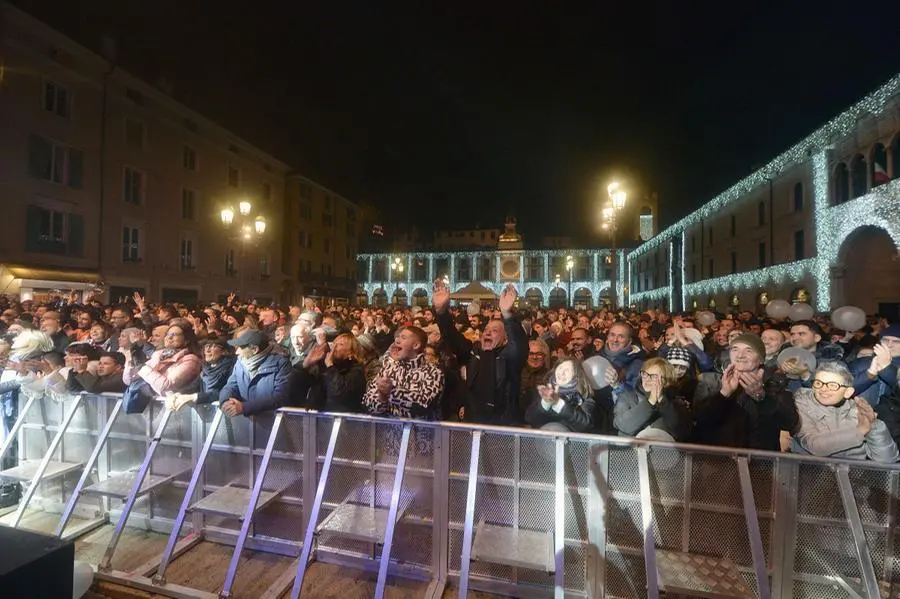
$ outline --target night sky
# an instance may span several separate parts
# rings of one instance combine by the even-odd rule
[[[388,229],[410,225],[499,226],[506,213],[515,213],[526,235],[586,235],[594,230],[599,184],[625,168],[659,192],[663,225],[671,223],[791,145],[900,70],[900,10],[896,3],[788,2],[719,3],[619,2],[566,3],[566,8],[535,12],[510,2],[491,8],[488,3],[298,2],[115,1],[66,3],[31,0],[16,3],[89,47],[97,48],[103,31],[118,37],[120,65],[151,81],[162,75],[174,83],[175,97],[352,200],[373,202],[385,211]],[[819,6],[817,13],[783,4]]]

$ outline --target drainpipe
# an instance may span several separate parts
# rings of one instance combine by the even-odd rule
[[[106,138],[108,103],[108,84],[110,75],[116,70],[116,50],[114,41],[108,38],[104,38],[104,53],[108,61],[108,68],[102,77],[102,99],[101,108],[99,172],[100,185],[99,190],[99,218],[97,231],[98,241],[98,256],[97,263],[98,275],[102,277],[103,271],[104,237],[103,232],[106,192],[105,194],[106,184],[105,178],[106,166]]]

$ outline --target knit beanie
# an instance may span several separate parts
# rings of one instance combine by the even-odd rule
[[[674,366],[682,366],[689,369],[691,365],[691,355],[685,348],[673,346],[669,348],[665,356],[665,360],[670,364]]]
[[[896,324],[888,327],[883,330],[880,335],[881,338],[887,337],[891,337],[900,338],[900,324]]]
[[[765,362],[766,356],[766,352],[764,344],[760,337],[751,333],[741,333],[733,339],[729,345],[730,347],[738,343],[742,343],[750,347],[759,357],[761,362]]]

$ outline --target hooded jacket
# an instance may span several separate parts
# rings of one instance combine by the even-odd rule
[[[900,457],[900,453],[883,420],[876,419],[868,433],[864,436],[857,430],[858,422],[858,409],[852,398],[834,406],[823,405],[816,400],[812,389],[802,388],[795,392],[794,397],[800,419],[800,425],[795,437],[802,449],[811,454],[818,456],[861,460],[870,459],[877,462],[888,463],[896,462]]]

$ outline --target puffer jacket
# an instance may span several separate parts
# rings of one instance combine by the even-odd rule
[[[669,434],[675,441],[684,442],[689,438],[692,426],[692,418],[686,403],[676,398],[673,387],[664,389],[660,401],[655,405],[649,404],[649,395],[639,382],[636,390],[627,389],[620,394],[614,408],[614,427],[621,435],[635,436],[646,428],[659,429]]]
[[[801,448],[811,454],[819,456],[861,460],[870,459],[877,462],[890,463],[898,460],[900,453],[883,420],[876,419],[868,433],[864,436],[857,431],[858,419],[858,408],[852,399],[835,406],[824,406],[816,400],[812,389],[802,388],[795,392],[794,399],[800,419],[800,425],[795,437]]]

